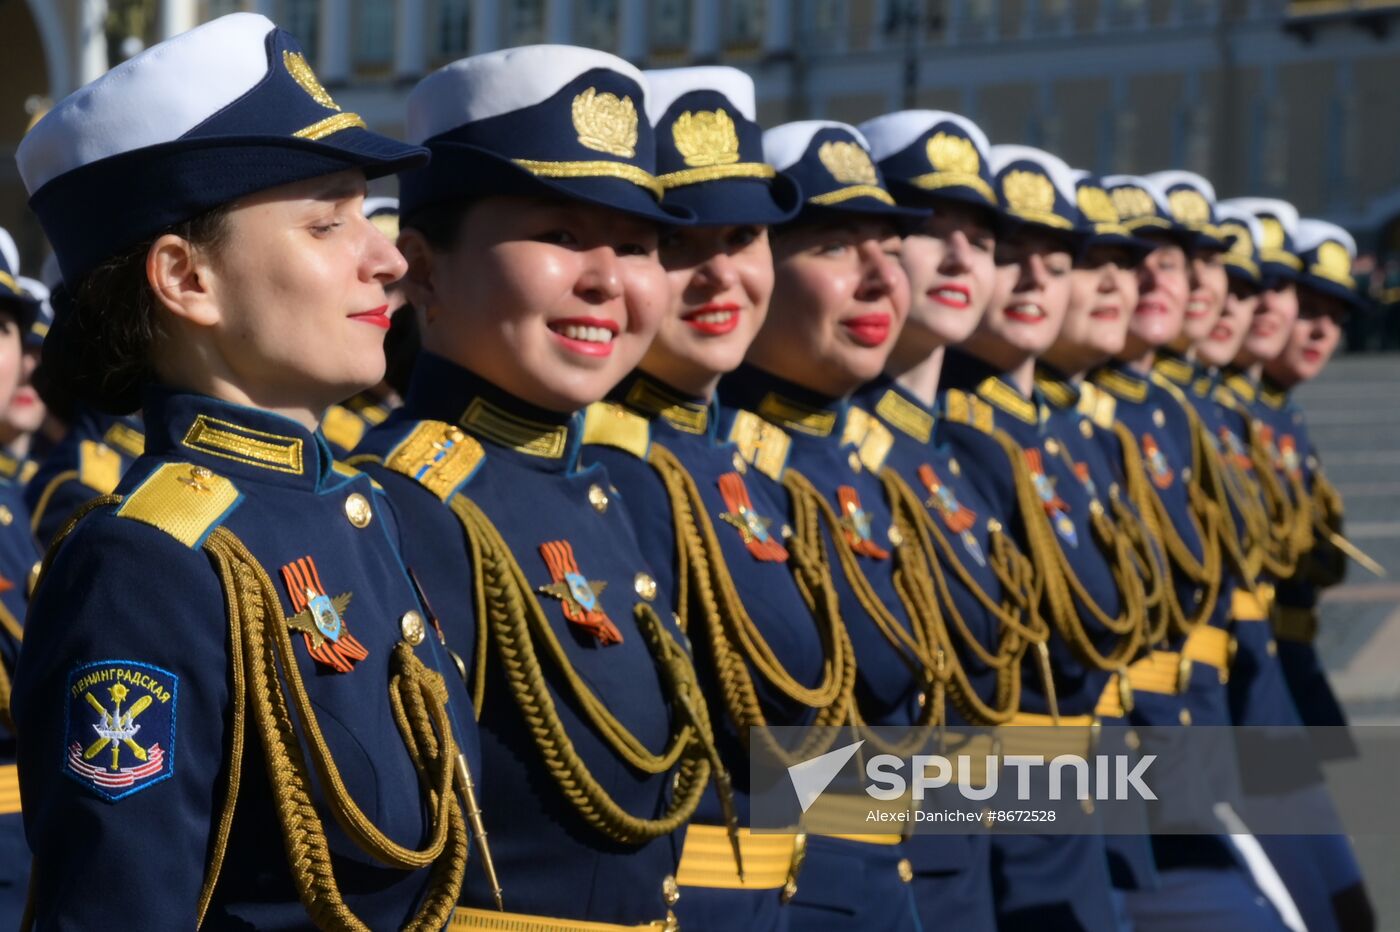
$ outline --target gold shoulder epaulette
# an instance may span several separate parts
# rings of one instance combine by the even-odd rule
[[[86,486],[102,494],[109,494],[117,487],[123,471],[120,453],[103,443],[91,440],[85,440],[80,443],[79,462],[79,480]]]
[[[321,423],[321,429],[327,440],[344,450],[351,451],[358,445],[364,434],[367,426],[365,420],[352,411],[340,405],[335,405],[326,411]]]
[[[1178,384],[1154,370],[1149,376],[1152,383],[1167,392],[1184,409],[1191,408],[1191,403]]]
[[[384,464],[387,468],[413,479],[445,502],[473,477],[485,457],[485,451],[479,442],[456,426],[445,422],[426,420],[419,423],[406,438],[385,457]]]
[[[1081,388],[1080,400],[1077,405],[1077,410],[1091,421],[1094,426],[1106,430],[1111,430],[1116,419],[1116,398],[1107,392],[1099,390],[1097,386],[1087,382]]]
[[[749,411],[738,411],[727,440],[735,443],[742,458],[763,474],[776,481],[781,481],[786,467],[792,440],[783,429]]]
[[[620,449],[644,461],[648,456],[650,444],[650,425],[647,419],[618,404],[610,402],[597,402],[589,405],[585,412],[582,439],[582,444],[606,446]]]
[[[894,434],[878,419],[862,408],[849,406],[840,446],[856,446],[860,463],[870,472],[878,474],[884,465],[884,461],[894,444]]]
[[[963,391],[954,389],[947,392],[945,396],[945,407],[946,417],[950,422],[969,425],[984,433],[992,434],[995,424],[995,412],[992,406],[973,395]]]
[[[39,468],[39,462],[32,460],[26,460],[21,467],[19,475],[19,481],[23,484],[27,485],[37,472]]]
[[[139,521],[160,529],[190,548],[199,547],[208,535],[233,509],[240,499],[240,494],[232,482],[205,467],[184,463],[167,463],[160,466],[127,496],[117,510],[117,516]]]

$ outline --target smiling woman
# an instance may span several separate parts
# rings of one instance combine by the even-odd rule
[[[465,874],[467,759],[477,749],[470,704],[444,640],[424,638],[425,613],[397,545],[397,517],[370,478],[333,461],[316,424],[330,404],[380,380],[388,285],[404,273],[404,259],[361,214],[366,179],[425,162],[427,152],[370,133],[319,86],[294,39],[261,16],[235,13],[154,47],[61,102],[28,134],[18,153],[19,168],[64,273],[44,358],[44,378],[74,390],[80,403],[116,414],[144,411],[145,446],[115,490],[85,505],[56,538],[37,581],[14,696],[14,721],[26,734],[17,769],[36,867],[29,908],[38,927],[100,925],[113,909],[155,926],[229,925],[262,927],[445,925]],[[96,901],[78,889],[99,872],[114,886]]]
[[[664,579],[659,581],[637,539],[627,502],[603,465],[580,463],[581,443],[607,440],[645,455],[651,437],[646,420],[622,409],[582,416],[641,361],[671,300],[665,271],[657,258],[661,227],[688,220],[688,212],[661,203],[652,127],[645,117],[647,82],[635,68],[613,56],[582,48],[534,45],[465,58],[426,77],[409,96],[408,132],[434,153],[430,167],[402,176],[402,247],[408,259],[405,293],[426,318],[421,355],[403,408],[364,438],[357,455],[406,514],[408,557],[449,641],[479,645],[461,663],[480,710],[483,735],[482,817],[492,843],[492,866],[470,874],[454,928],[659,928],[672,914],[681,834],[713,775],[725,814],[732,796]]]

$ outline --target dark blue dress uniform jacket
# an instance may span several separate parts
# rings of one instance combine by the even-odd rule
[[[116,417],[88,409],[79,412],[66,435],[49,453],[26,486],[25,499],[30,511],[33,529],[41,545],[47,547],[77,508],[93,498],[113,491],[126,471],[143,450],[143,426],[139,415]]]
[[[9,689],[16,671],[26,607],[29,582],[40,556],[30,528],[18,481],[19,462],[0,456],[0,654],[5,694],[0,696],[0,922],[7,928],[17,927],[23,912],[29,873],[29,853],[24,837],[15,760],[16,748],[15,736],[10,726]]]
[[[965,472],[993,512],[1011,517],[1010,529],[1025,553],[1030,551],[1007,453],[991,432],[1000,429],[1023,451],[1036,451],[1046,483],[1041,486],[1050,498],[1048,513],[1059,547],[1100,609],[1112,617],[1118,615],[1124,604],[1107,559],[1092,535],[1090,505],[1103,490],[1089,490],[1047,425],[1049,413],[1039,396],[1029,400],[991,367],[972,356],[950,349],[946,354],[939,385],[937,442],[948,445],[966,467]],[[999,923],[1001,929],[1057,927],[1107,930],[1115,928],[1106,848],[1102,836],[1006,836],[993,837],[992,868]],[[1055,636],[1048,645],[1058,708],[1062,716],[1092,715],[1110,674],[1082,663],[1063,638]],[[1022,710],[1045,715],[1051,710],[1033,657],[1028,654],[1023,671]],[[1092,622],[1081,609],[1087,635],[1099,651],[1112,651],[1119,637]],[[950,400],[958,411],[959,417],[949,418]]]
[[[812,689],[822,680],[824,655],[816,620],[803,599],[787,560],[761,560],[747,547],[743,533],[720,516],[734,513],[720,491],[721,478],[732,474],[741,479],[760,520],[768,521],[769,536],[781,543],[788,513],[786,492],[775,483],[755,479],[735,444],[718,439],[718,405],[697,403],[645,374],[633,373],[610,397],[649,420],[649,444],[662,446],[678,458],[695,481],[717,535],[725,563],[748,612],[780,663],[794,679]],[[668,491],[640,445],[626,450],[586,433],[583,461],[602,464],[613,482],[622,492],[643,553],[647,557],[663,592],[677,593],[677,539]],[[687,630],[712,709],[711,715],[734,780],[740,823],[748,824],[748,758],[720,699],[705,628],[694,625],[703,616],[694,604],[689,615],[693,627]],[[770,725],[799,725],[811,722],[814,712],[787,699],[757,674],[753,679]],[[693,819],[699,824],[723,825],[723,818],[712,786]],[[588,423],[610,416],[604,407],[588,412]]]
[[[892,514],[878,475],[887,450],[843,444],[850,408],[849,401],[824,396],[746,364],[720,381],[721,410],[720,436],[738,441],[756,471],[780,482],[788,468],[807,478],[833,509],[842,511],[839,489],[847,486],[855,495],[860,517],[851,530],[888,555],[883,559],[868,555],[856,556],[860,571],[898,624],[912,631],[912,623],[893,583],[897,545],[891,540]],[[808,840],[808,852],[794,903],[801,915],[793,921],[817,928],[847,928],[853,923],[888,923],[889,928],[913,928],[915,903],[896,872],[896,859],[915,856],[907,845],[881,846],[816,836]],[[857,666],[856,703],[865,722],[871,725],[910,725],[923,720],[925,687],[907,661],[875,626],[836,557],[833,541],[824,525],[823,538],[846,627],[854,647]],[[745,448],[756,419],[779,429],[778,440],[769,440],[760,448]]]
[[[401,526],[386,498],[368,476],[332,463],[324,439],[285,417],[196,395],[155,390],[147,397],[145,450],[118,487],[123,503],[98,507],[58,546],[34,596],[14,693],[26,830],[34,855],[36,927],[84,929],[130,924],[150,928],[191,928],[234,773],[239,789],[221,872],[205,920],[205,928],[302,929],[311,924],[293,885],[252,710],[246,715],[242,759],[232,759],[234,688],[256,688],[233,663],[226,591],[203,542],[218,527],[236,534],[271,579],[287,619],[316,606],[306,590],[335,599],[340,623],[336,647],[354,640],[365,655],[345,673],[312,658],[309,638],[292,633],[293,654],[320,729],[351,798],[377,827],[401,846],[422,847],[430,822],[418,776],[395,723],[389,696],[390,658],[404,633],[403,616],[422,611],[400,555]],[[372,928],[397,928],[412,917],[428,885],[428,870],[390,870],[352,844],[333,820],[318,781],[312,790],[344,901]],[[470,702],[444,646],[431,631],[413,653],[447,682],[449,712],[458,743],[474,759]]]
[[[542,593],[536,596],[575,671],[625,727],[655,754],[666,747],[673,724],[668,694],[632,612],[638,603],[654,606],[673,637],[682,638],[670,616],[671,594],[661,588],[635,534],[625,498],[604,467],[579,463],[583,414],[561,414],[535,408],[443,358],[426,353],[419,357],[406,404],[364,438],[358,454],[397,464],[420,429],[441,439],[445,425],[454,425],[479,442],[485,454],[452,484],[483,511],[504,539],[532,589],[556,583],[541,545],[568,544],[579,574],[591,584],[602,609],[624,638],[605,647],[591,632],[565,618],[563,602]],[[478,783],[485,825],[508,912],[635,925],[667,916],[666,886],[678,863],[683,830],[639,844],[617,843],[584,821],[552,777],[504,677],[500,655],[475,612],[475,571],[463,527],[438,494],[394,469],[364,462],[398,506],[409,529],[406,554],[450,640],[486,648],[465,654],[469,683],[484,675],[484,699],[479,710],[483,773]],[[646,774],[631,768],[583,718],[551,667],[544,670],[567,735],[592,774],[625,810],[637,817],[659,818],[667,807],[672,773]],[[494,900],[480,870],[469,870],[463,903],[490,908]]]

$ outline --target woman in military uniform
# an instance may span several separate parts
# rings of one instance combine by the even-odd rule
[[[10,929],[18,926],[23,913],[29,872],[29,853],[24,840],[15,756],[16,747],[11,706],[11,690],[22,639],[22,628],[31,573],[40,555],[26,519],[18,459],[0,455],[0,923]],[[39,301],[22,287],[4,253],[0,253],[0,418],[8,411],[21,382],[23,367],[23,338],[38,313]]]
[[[1096,486],[1085,467],[1084,437],[1054,437],[1049,412],[1034,387],[1034,361],[1054,343],[1066,311],[1074,256],[1082,243],[1074,180],[1067,166],[1050,154],[1021,146],[994,146],[989,167],[1006,228],[997,239],[995,288],[979,327],[960,347],[947,351],[939,387],[939,440],[950,445],[960,460],[980,464],[971,479],[992,506],[1013,519],[1011,529],[1045,586],[1039,609],[1053,631],[1046,650],[1029,653],[1022,677],[1022,700],[1013,725],[1040,725],[1038,735],[1063,727],[1066,753],[1088,753],[1089,729],[1111,676],[1137,657],[1144,639],[1147,595],[1131,538],[1120,533],[1107,489]],[[1048,920],[1071,927],[1106,930],[1116,925],[1104,840],[1098,836],[999,836],[993,838],[993,866],[1001,928],[1027,928]]]
[[[612,401],[591,406],[584,425],[585,459],[602,463],[623,494],[644,553],[650,554],[662,590],[689,597],[675,607],[694,649],[722,755],[735,779],[736,816],[750,826],[749,748],[759,741],[794,762],[824,752],[826,746],[785,749],[755,728],[778,725],[841,725],[848,719],[855,660],[821,556],[783,534],[789,505],[783,488],[747,466],[735,444],[719,439],[715,391],[721,376],[738,366],[766,316],[774,275],[767,228],[796,214],[801,194],[796,184],[763,162],[761,129],[754,121],[754,83],[737,69],[710,67],[647,72],[649,110],[657,136],[657,168],[669,202],[695,212],[697,225],[672,229],[662,237],[660,254],[670,282],[671,306],[640,366],[610,394]],[[683,929],[785,929],[784,903],[794,894],[804,839],[793,835],[741,832],[742,879],[726,834],[725,814],[714,791],[707,792],[688,830],[677,875],[681,894],[676,910]],[[613,429],[619,408],[647,419],[650,448]]]
[[[38,928],[122,926],[240,928],[443,928],[455,907],[466,866],[471,705],[439,632],[429,629],[398,545],[400,527],[382,492],[364,475],[333,464],[316,422],[330,404],[381,378],[385,286],[403,275],[404,259],[360,214],[367,178],[425,161],[427,152],[371,133],[319,85],[294,39],[257,14],[233,14],[157,45],[59,103],[25,138],[17,159],[34,208],[60,259],[68,293],[49,341],[47,364],[87,403],[119,415],[143,406],[147,445],[112,495],[97,498],[61,532],[37,584],[13,698],[27,834],[35,856],[29,913]]]
[[[664,590],[638,541],[624,488],[600,464],[580,464],[580,445],[589,429],[582,413],[637,366],[671,301],[657,249],[661,227],[688,219],[687,211],[662,209],[643,75],[616,56],[571,46],[531,46],[479,55],[450,64],[424,79],[408,97],[408,132],[434,152],[429,168],[402,176],[402,245],[408,258],[407,297],[425,316],[424,346],[404,405],[359,448],[409,521],[408,557],[445,632],[471,645],[461,660],[480,718],[483,753],[482,810],[494,857],[494,872],[471,872],[458,922],[466,928],[559,929],[586,922],[590,930],[668,924],[679,892],[675,878],[684,830],[713,775],[723,805],[729,796],[703,699]],[[618,408],[607,430],[644,446],[647,420]]]
[[[962,342],[977,328],[995,283],[995,239],[1002,222],[991,181],[988,142],[979,127],[960,115],[936,111],[900,111],[860,125],[892,194],[902,206],[933,209],[932,215],[904,238],[900,260],[911,284],[911,310],[882,374],[859,389],[852,402],[879,420],[893,439],[884,479],[925,542],[945,627],[979,632],[953,641],[960,665],[973,686],[972,701],[946,711],[952,724],[986,726],[1008,722],[1019,709],[1023,660],[1049,634],[1030,604],[1028,563],[1009,535],[1009,517],[995,512],[967,475],[975,466],[933,441],[935,393],[947,348]],[[935,927],[953,917],[960,929],[996,928],[988,836],[917,833],[906,841],[914,874],[913,887],[924,927]]]
[[[728,437],[736,440],[755,471],[783,480],[791,499],[791,522],[798,545],[826,554],[838,591],[841,614],[858,660],[853,717],[860,725],[923,726],[943,722],[945,709],[955,701],[949,687],[956,663],[936,611],[896,585],[896,572],[927,580],[927,559],[910,527],[907,538],[901,530],[881,476],[890,447],[888,429],[851,403],[852,392],[881,372],[909,308],[908,282],[898,262],[902,229],[928,212],[898,207],[884,185],[859,132],[841,123],[810,121],[783,125],[764,134],[767,160],[802,186],[802,212],[773,231],[776,281],[771,310],[742,367],[720,382]],[[910,851],[899,835],[861,832],[865,821],[854,816],[844,824],[812,823],[801,882],[794,903],[793,926],[805,929],[902,929],[918,927]],[[875,732],[864,730],[873,747],[886,745]]]

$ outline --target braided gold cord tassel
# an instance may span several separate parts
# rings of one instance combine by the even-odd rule
[[[662,753],[652,753],[619,721],[576,672],[511,551],[487,516],[473,502],[458,494],[450,504],[478,554],[479,601],[485,608],[480,620],[487,626],[512,694],[551,775],[582,819],[601,833],[621,843],[637,844],[671,834],[691,819],[712,773],[713,741],[689,659],[648,606],[638,604],[633,612],[664,682],[693,721],[676,727]],[[677,768],[677,785],[663,817],[652,819],[635,816],[623,809],[590,771],[569,738],[558,713],[536,649],[536,641],[564,681],[565,691],[575,699],[587,721],[622,760],[635,769],[655,776]]]

